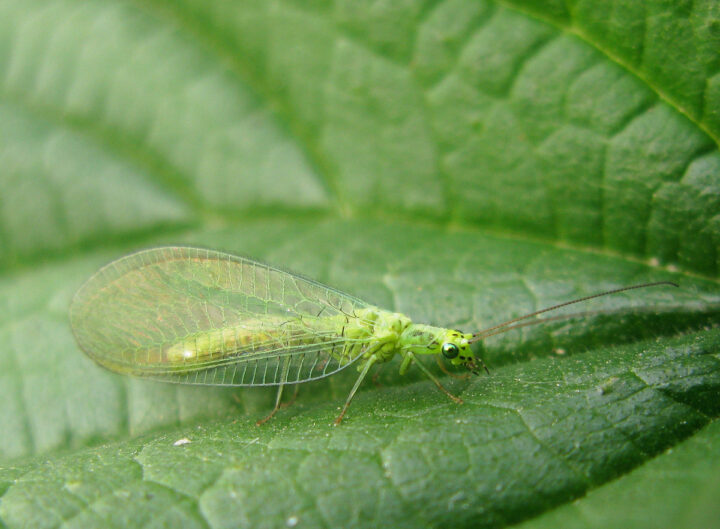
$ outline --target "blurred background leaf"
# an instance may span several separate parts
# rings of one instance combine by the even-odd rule
[[[527,526],[717,527],[720,465],[720,358],[718,266],[720,242],[720,9],[716,2],[482,1],[244,1],[0,0],[0,526],[7,527],[317,527],[503,527],[521,522]],[[77,287],[99,266],[132,250],[159,244],[195,244],[252,256],[290,268],[423,322],[474,330],[567,299],[642,281],[673,280],[682,288],[639,291],[592,302],[590,315],[492,337],[481,349],[493,376],[446,383],[467,402],[456,407],[415,372],[401,379],[394,363],[361,390],[342,428],[329,426],[356,375],[351,371],[301,388],[299,402],[261,429],[253,423],[271,407],[273,391],[182,387],[118,377],[97,367],[77,349],[68,326],[67,305]]]

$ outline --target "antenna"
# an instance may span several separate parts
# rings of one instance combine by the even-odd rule
[[[660,286],[667,286],[680,287],[675,283],[667,281],[659,281],[628,286],[591,295],[565,302],[546,308],[515,318],[474,333],[470,343],[478,341],[487,337],[505,332],[515,328],[522,327],[551,321],[555,318],[540,319],[536,321],[513,325],[517,322],[551,311],[570,305],[590,300],[596,298],[636,289]]]

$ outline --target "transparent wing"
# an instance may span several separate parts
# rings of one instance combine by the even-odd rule
[[[275,385],[283,382],[296,383],[325,377],[349,365],[365,351],[370,339],[346,337],[345,329],[363,320],[357,314],[367,314],[368,304],[332,288],[302,277],[249,259],[204,249],[180,247],[162,247],[131,254],[107,265],[88,280],[75,295],[70,310],[71,326],[80,347],[99,364],[118,372],[183,383],[219,385]]]

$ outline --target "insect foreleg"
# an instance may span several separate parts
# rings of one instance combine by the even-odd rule
[[[373,354],[367,359],[359,376],[349,394],[347,398],[343,408],[341,412],[334,422],[335,425],[339,425],[343,418],[355,394],[363,380],[374,363],[376,363],[378,359],[376,355]]]
[[[406,358],[410,357],[412,362],[414,360],[416,364],[427,377],[431,379],[438,388],[442,391],[451,399],[458,404],[462,404],[463,400],[449,392],[431,372],[418,360],[412,352],[407,352],[405,358],[403,361],[404,364]]]
[[[466,380],[470,377],[470,373],[466,373],[461,375],[454,373],[446,368],[442,361],[441,356],[437,355],[436,358],[437,363],[441,370],[447,375],[460,380]]]
[[[412,363],[414,359],[414,356],[410,354],[406,354],[403,358],[402,362],[399,369],[399,373],[400,375],[404,375],[407,371]]]

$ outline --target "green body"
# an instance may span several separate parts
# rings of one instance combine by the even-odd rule
[[[332,288],[294,274],[249,259],[197,248],[168,247],[151,249],[127,256],[107,265],[85,283],[74,297],[70,312],[71,325],[79,345],[96,362],[116,372],[179,383],[244,386],[277,385],[279,389],[276,410],[284,386],[326,377],[358,361],[361,374],[347,401],[339,422],[356,389],[372,365],[388,361],[398,354],[402,357],[400,372],[404,373],[422,355],[443,355],[453,364],[475,368],[475,358],[468,344],[473,335],[453,330],[412,323],[408,317],[380,309]],[[442,389],[439,383],[422,365],[417,364]]]
[[[455,341],[470,355],[468,341],[473,335],[462,335],[457,331],[420,324],[413,324],[407,316],[373,307],[357,310],[354,317],[336,316],[305,321],[276,319],[254,320],[232,327],[196,333],[181,341],[161,349],[159,361],[175,374],[206,367],[212,360],[230,359],[237,360],[250,349],[256,349],[269,341],[274,341],[280,356],[282,350],[305,346],[314,346],[327,343],[331,359],[337,361],[339,365],[346,365],[361,357],[368,358],[375,354],[378,363],[390,361],[397,353],[406,359],[409,353],[416,355],[439,354],[441,345],[449,341]],[[289,378],[284,383],[304,382],[308,379]],[[236,382],[236,385],[261,385],[253,382]],[[405,373],[410,364],[405,362],[401,374]],[[270,320],[273,328],[269,330],[267,324]],[[464,361],[464,354],[457,358]]]

